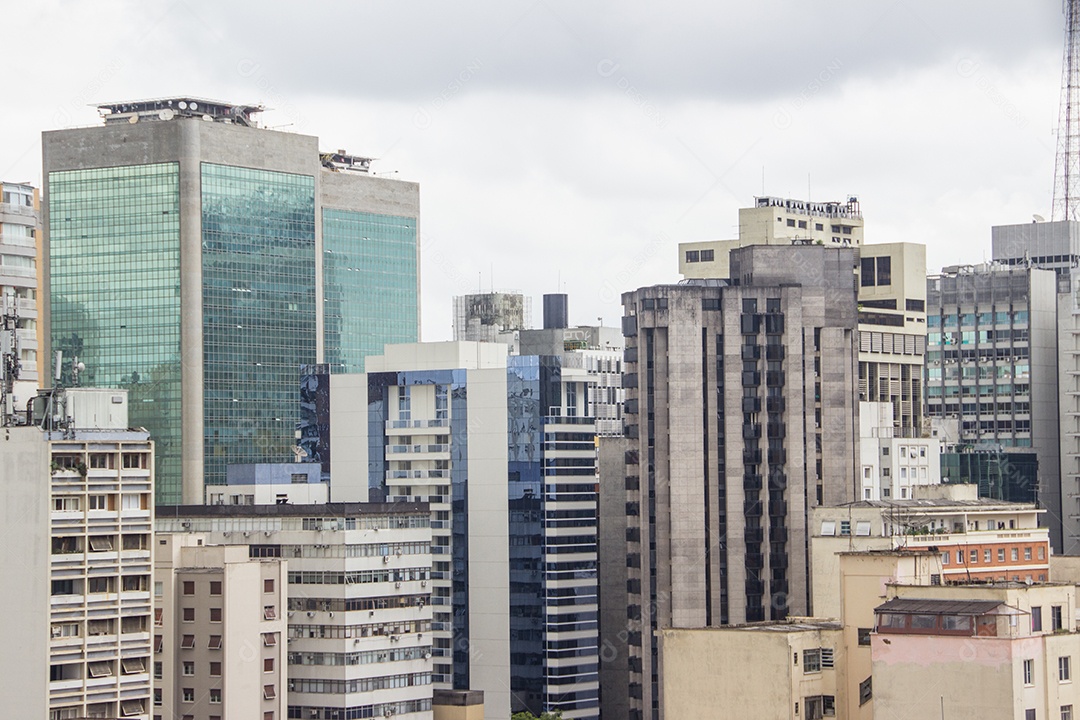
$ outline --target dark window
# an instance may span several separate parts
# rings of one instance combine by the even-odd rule
[[[872,628],[858,628],[858,645],[863,646],[869,646],[871,643],[871,636]]]
[[[1051,629],[1056,632],[1062,629],[1063,625],[1063,621],[1062,606],[1051,606]]]
[[[695,263],[700,261],[700,255],[699,251],[686,251],[686,263]]]
[[[875,266],[875,258],[869,257],[860,259],[861,273],[860,271],[861,282],[861,286],[866,287],[871,287],[876,285]]]
[[[700,250],[700,262],[710,262],[714,261],[715,257],[715,251],[711,249],[705,250]]]
[[[906,299],[906,310],[911,311],[921,312],[925,311],[925,302],[922,300]]]
[[[891,257],[877,257],[877,285],[882,286],[891,285]]]
[[[1031,611],[1031,626],[1032,632],[1042,632],[1042,619],[1041,606],[1032,606]]]

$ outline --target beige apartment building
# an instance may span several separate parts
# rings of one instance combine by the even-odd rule
[[[816,203],[771,197],[756,197],[754,207],[739,209],[739,234],[738,239],[679,243],[679,270],[685,279],[726,279],[732,277],[730,255],[733,249],[754,245],[855,247],[854,286],[858,303],[859,401],[890,403],[896,437],[915,438],[923,436],[923,373],[926,349],[926,269],[925,246],[913,243],[864,244],[864,223],[858,201]]]
[[[286,561],[278,558],[251,558],[245,546],[205,545],[205,536],[195,533],[158,534],[155,559],[154,597],[154,717],[187,720],[282,720],[286,717],[287,641],[286,600],[287,578]]]
[[[151,711],[151,595],[153,504],[153,446],[146,431],[128,429],[126,391],[73,389],[40,395],[35,402],[30,424],[5,426],[0,431],[0,473],[4,486],[2,531],[9,552],[0,561],[0,603],[9,617],[4,626],[5,651],[0,654],[0,703],[5,717],[71,720],[78,718],[119,718],[149,720]]]
[[[842,631],[839,622],[795,618],[784,622],[770,622],[724,627],[693,629],[665,628],[657,634],[663,668],[659,701],[663,717],[680,719],[708,717],[716,720],[753,717],[757,720],[813,719],[836,716],[837,690],[837,667],[843,663]]]
[[[1031,720],[1038,718],[1070,720],[1080,708],[1080,679],[1076,675],[1080,661],[1080,640],[1076,632],[1076,586],[1072,584],[1031,585],[1011,582],[991,585],[935,586],[887,585],[885,601],[876,608],[875,632],[871,634],[875,717],[948,718],[978,718],[982,720]]]
[[[937,582],[964,583],[983,581],[1046,582],[1050,577],[1049,529],[1037,526],[1044,511],[1033,504],[1009,502],[977,497],[977,487],[972,484],[913,487],[915,498],[887,501],[861,501],[839,506],[812,508],[811,513],[811,545],[814,615],[833,618],[842,611],[839,590],[840,553],[854,551],[904,549],[931,549],[941,557],[941,569]]]

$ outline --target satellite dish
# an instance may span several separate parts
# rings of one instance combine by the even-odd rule
[[[137,115],[132,115],[128,120],[129,124],[136,124],[139,120],[139,116]]]
[[[1033,218],[1036,223],[1041,222],[1045,222],[1045,218],[1042,216],[1038,214],[1033,214]]]
[[[195,111],[198,109],[198,105],[196,102],[192,102],[188,104],[191,110]]]
[[[166,108],[159,112],[159,119],[167,121],[173,119],[175,116],[175,111],[170,108]]]
[[[187,103],[184,101],[179,101],[178,106],[182,110],[187,108]]]
[[[202,120],[212,122],[213,120],[212,116],[208,114],[203,114],[202,116]]]

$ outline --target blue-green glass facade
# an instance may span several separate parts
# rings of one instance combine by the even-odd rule
[[[301,365],[316,362],[315,245],[314,177],[203,163],[201,167],[202,191],[202,241],[205,485],[225,484],[227,464],[279,461],[291,457],[297,416],[296,395]]]
[[[47,179],[50,223],[49,263],[51,270],[51,339],[53,350],[62,350],[68,360],[75,354],[87,366],[79,381],[86,386],[128,388],[131,425],[146,427],[155,443],[157,502],[177,505],[181,500],[181,472],[180,401],[181,397],[179,168],[177,163],[153,164],[50,172]],[[64,383],[71,383],[70,363],[65,363]]]
[[[335,372],[363,372],[363,358],[372,354],[381,354],[384,344],[417,342],[418,338],[417,239],[415,218],[324,208],[322,213],[325,361]]]

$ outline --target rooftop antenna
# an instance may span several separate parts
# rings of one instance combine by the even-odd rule
[[[14,383],[19,377],[21,370],[19,343],[17,330],[18,318],[18,302],[13,294],[5,294],[2,298],[2,306],[0,306],[0,426],[9,426],[14,424]]]
[[[1064,53],[1059,122],[1057,130],[1057,151],[1052,219],[1056,221],[1080,219],[1080,0],[1065,0],[1063,8],[1066,18],[1066,37]]]

